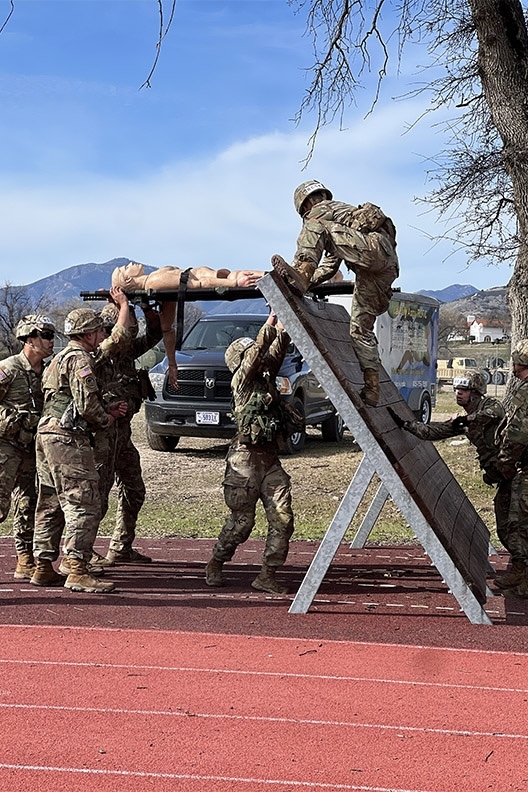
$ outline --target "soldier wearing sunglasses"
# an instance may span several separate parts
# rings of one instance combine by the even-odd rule
[[[35,435],[43,404],[41,384],[44,362],[53,353],[55,329],[51,319],[38,313],[25,316],[18,324],[15,333],[16,337],[23,345],[22,351],[0,362],[0,523],[6,519],[13,503],[13,530],[17,562],[13,578],[20,580],[30,580],[35,570],[33,551],[34,520],[36,501],[36,478]]]

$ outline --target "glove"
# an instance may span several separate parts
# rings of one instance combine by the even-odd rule
[[[494,486],[497,482],[493,476],[485,472],[483,475],[483,481],[486,485],[490,486]]]
[[[458,433],[463,433],[468,425],[468,421],[467,416],[456,416],[452,421],[452,425],[453,429]]]
[[[398,427],[402,429],[406,429],[409,422],[405,420],[395,412],[396,411],[389,406],[388,405],[387,409],[389,413]]]

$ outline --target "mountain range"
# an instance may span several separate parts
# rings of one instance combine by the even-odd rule
[[[95,291],[99,289],[109,289],[111,282],[111,276],[114,269],[127,264],[131,259],[124,257],[119,257],[103,263],[89,263],[72,266],[23,287],[35,303],[44,296],[55,301],[59,298],[62,304],[78,299],[80,291]],[[460,312],[482,316],[505,309],[507,287],[496,287],[486,290],[479,290],[470,284],[454,284],[440,290],[421,290],[417,293],[438,299],[443,304],[453,304]],[[145,266],[145,272],[151,272],[156,268]]]
[[[36,281],[23,287],[34,302],[37,302],[40,298],[45,297],[56,301],[59,297],[62,304],[78,299],[81,291],[95,291],[99,289],[109,289],[111,285],[111,278],[113,270],[117,267],[127,265],[131,259],[122,257],[113,259],[104,263],[88,263],[69,267],[59,272]],[[156,268],[145,266],[145,273],[151,272]]]

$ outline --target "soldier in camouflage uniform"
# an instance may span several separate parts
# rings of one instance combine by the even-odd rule
[[[484,375],[479,370],[467,370],[453,380],[453,384],[457,405],[463,408],[466,415],[454,417],[444,422],[433,422],[427,425],[419,421],[403,421],[392,411],[395,420],[403,428],[423,440],[437,441],[464,434],[476,449],[478,461],[483,472],[483,481],[490,486],[496,487],[494,498],[494,506],[497,534],[502,543],[510,553],[508,518],[510,504],[511,482],[499,471],[498,460],[500,446],[497,436],[497,429],[504,419],[505,411],[501,402],[494,398],[486,395],[487,387]],[[502,587],[501,578],[497,578],[495,582]]]
[[[511,568],[507,575],[496,580],[500,587],[509,591],[522,598],[528,598],[528,338],[519,342],[511,352],[514,375],[520,381],[509,408],[507,417],[498,431],[498,437],[500,441],[500,450],[497,463],[500,473],[511,482],[511,501],[508,519],[508,549],[511,555]]]
[[[65,349],[58,353],[46,370],[43,380],[44,408],[37,432],[37,468],[39,483],[35,522],[34,551],[37,566],[30,583],[38,586],[63,585],[72,590],[94,593],[112,591],[115,584],[102,582],[91,575],[88,567],[93,551],[93,544],[101,516],[98,480],[91,440],[93,431],[108,428],[126,409],[126,404],[117,403],[105,410],[94,371],[93,353],[103,338],[102,324],[99,316],[90,308],[78,308],[69,313],[65,321],[64,332],[71,339]],[[67,557],[69,574],[65,579],[54,570],[52,563],[58,558],[63,530],[65,535],[63,549]]]
[[[113,381],[102,388],[105,401],[117,397],[127,401],[127,413],[114,424],[115,436],[115,446],[113,471],[107,471],[103,478],[111,488],[115,475],[118,491],[118,501],[115,529],[110,542],[110,547],[106,558],[108,563],[150,563],[152,559],[133,548],[138,514],[144,502],[146,492],[142,474],[140,456],[132,440],[131,418],[139,411],[144,398],[155,396],[146,370],[138,371],[135,364],[137,359],[161,340],[162,331],[159,313],[146,303],[142,308],[145,314],[146,332],[139,335],[134,309],[130,306],[129,342],[113,359]],[[104,328],[109,338],[115,333],[119,317],[115,306],[107,305],[101,313]],[[104,348],[105,340],[99,347]]]
[[[94,370],[105,409],[117,401],[126,401],[126,396],[118,381],[117,367],[119,359],[123,356],[130,345],[132,338],[129,301],[125,293],[119,287],[111,287],[110,292],[111,302],[100,313],[103,332],[103,338],[94,354]],[[101,520],[107,513],[109,495],[114,482],[117,433],[117,420],[110,427],[97,429],[93,434],[94,461],[99,478],[99,487],[101,503]],[[112,565],[105,557],[94,552],[91,563],[94,567],[102,567]]]
[[[328,280],[338,271],[341,261],[355,273],[355,284],[352,302],[350,330],[353,347],[366,382],[360,394],[366,405],[376,406],[379,398],[379,374],[380,362],[374,327],[376,318],[387,310],[392,296],[392,284],[399,274],[399,265],[396,253],[396,231],[393,223],[377,206],[367,203],[357,207],[334,200],[331,191],[320,182],[311,180],[298,186],[294,194],[295,208],[303,219],[303,226],[297,241],[297,249],[291,266],[279,255],[272,256],[271,262],[275,270],[295,294],[302,296],[309,287],[315,287]],[[325,252],[325,259],[319,264]]]
[[[33,540],[36,499],[36,480],[35,437],[43,403],[41,384],[43,369],[43,361],[53,353],[55,327],[47,316],[33,314],[26,316],[18,323],[15,333],[17,339],[23,343],[22,352],[0,361],[0,522],[6,520],[13,500],[13,532],[17,561],[14,579],[27,580],[34,574]]]
[[[275,571],[285,563],[289,547],[289,540],[294,530],[290,478],[281,465],[278,455],[277,437],[283,430],[283,421],[279,395],[275,382],[275,377],[281,366],[290,341],[289,337],[272,313],[254,341],[248,338],[238,339],[229,346],[225,354],[226,362],[233,375],[231,384],[237,433],[230,446],[223,485],[225,502],[231,512],[215,544],[212,557],[206,568],[206,581],[209,586],[222,586],[222,565],[232,558],[238,545],[248,540],[254,526],[257,501],[262,500],[268,522],[268,531],[260,575],[250,584],[257,590],[275,593],[286,593],[286,589],[276,580]]]

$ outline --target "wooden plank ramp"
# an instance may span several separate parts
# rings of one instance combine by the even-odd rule
[[[420,440],[397,426],[387,408],[391,407],[404,419],[412,420],[414,416],[385,371],[380,372],[381,396],[378,407],[367,407],[358,395],[364,380],[349,337],[349,315],[343,307],[320,299],[295,297],[272,271],[259,282],[259,289],[285,326],[364,453],[364,457],[343,498],[291,606],[290,611],[304,613],[308,610],[338,547],[374,475],[380,479],[386,495],[392,498],[471,622],[485,624],[492,624],[483,607],[487,597],[486,574],[488,567],[489,531],[432,443]],[[384,501],[383,490],[377,495],[372,519],[374,520]]]

